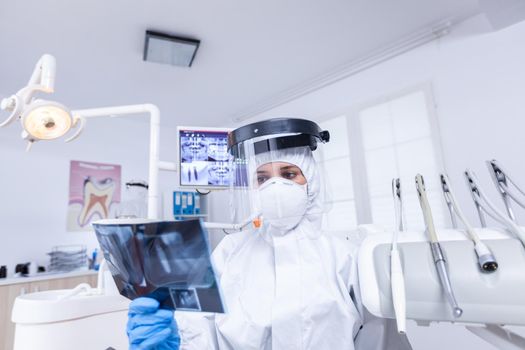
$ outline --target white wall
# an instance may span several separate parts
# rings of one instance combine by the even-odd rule
[[[469,20],[456,27],[451,34],[439,40],[421,47],[375,67],[267,112],[253,119],[286,115],[320,118],[328,114],[337,113],[420,84],[430,82],[433,86],[441,135],[445,167],[467,213],[475,223],[479,222],[475,213],[461,173],[468,167],[476,171],[482,183],[499,205],[502,201],[497,197],[484,163],[486,159],[496,158],[517,178],[525,178],[525,164],[522,160],[521,150],[525,148],[525,138],[523,134],[525,127],[525,47],[522,43],[525,35],[525,22],[494,33],[484,17],[480,15]]]
[[[501,200],[497,195],[484,163],[488,159],[497,158],[525,187],[525,164],[521,153],[525,146],[525,46],[522,41],[525,36],[525,22],[494,33],[483,16],[476,16],[456,27],[450,35],[351,77],[255,117],[254,119],[279,116],[297,116],[321,119],[325,116],[338,113],[391,94],[428,82],[432,84],[435,96],[445,167],[458,193],[458,199],[473,222],[479,224],[470,196],[463,181],[462,173],[467,167],[476,171],[483,185],[494,200],[503,208]],[[451,325],[433,325],[429,327],[414,327],[412,323],[409,328],[409,335],[415,349],[495,349],[459,327]],[[521,214],[521,219],[524,224],[525,215]]]
[[[147,180],[149,135],[149,125],[145,116],[144,122],[121,119],[104,119],[90,120],[82,136],[71,144],[64,144],[60,141],[36,143],[30,153],[25,152],[25,144],[19,136],[22,129],[17,124],[0,130],[0,265],[7,265],[10,273],[14,271],[15,263],[35,261],[46,266],[49,262],[46,254],[54,245],[75,244],[86,244],[91,249],[97,246],[96,239],[93,232],[66,232],[66,217],[68,201],[69,167],[70,160],[79,160],[112,163],[122,165],[122,180],[139,179]],[[161,160],[175,161],[176,130],[172,128],[163,128],[161,134]],[[161,189],[173,190],[177,182],[175,173],[161,173]]]

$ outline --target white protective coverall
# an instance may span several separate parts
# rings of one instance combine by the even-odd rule
[[[264,224],[259,230],[232,234],[225,237],[217,247],[212,256],[220,282],[227,309],[227,314],[175,312],[181,338],[181,349],[229,349],[246,350],[253,349],[278,350],[313,349],[318,350],[361,349],[365,350],[386,349],[412,349],[405,337],[398,336],[394,325],[386,320],[375,319],[363,309],[360,303],[355,252],[347,241],[321,233],[320,209],[322,205],[320,180],[318,170],[310,149],[305,147],[281,150],[277,160],[273,151],[271,160],[265,158],[264,152],[256,157],[257,165],[278,161],[294,164],[301,169],[307,181],[308,205],[305,215],[294,229],[285,232]]]

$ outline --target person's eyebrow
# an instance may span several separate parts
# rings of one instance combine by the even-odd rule
[[[265,170],[257,170],[257,173],[268,173],[271,171]]]
[[[298,169],[300,168],[294,165],[288,165],[290,166],[286,166],[280,167],[280,170]]]

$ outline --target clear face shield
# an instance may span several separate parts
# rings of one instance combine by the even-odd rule
[[[293,229],[306,220],[320,225],[322,215],[326,209],[324,205],[325,190],[321,176],[321,172],[313,154],[319,145],[329,141],[329,132],[321,130],[317,124],[307,120],[278,118],[252,124],[231,131],[229,139],[229,150],[232,155],[230,189],[231,207],[234,222],[247,228],[270,227],[283,231],[287,231]]]

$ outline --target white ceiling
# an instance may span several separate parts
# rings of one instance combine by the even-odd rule
[[[237,0],[193,0],[189,1],[143,0],[81,0],[0,0],[0,96],[13,93],[26,83],[38,58],[45,52],[56,56],[58,64],[55,98],[73,109],[101,106],[149,102],[157,104],[161,109],[163,121],[166,125],[217,125],[230,123],[232,116],[283,91],[294,88],[311,79],[441,20],[451,17],[464,18],[479,12],[477,0]],[[201,45],[191,69],[142,62],[144,34],[146,28],[201,39]]]

